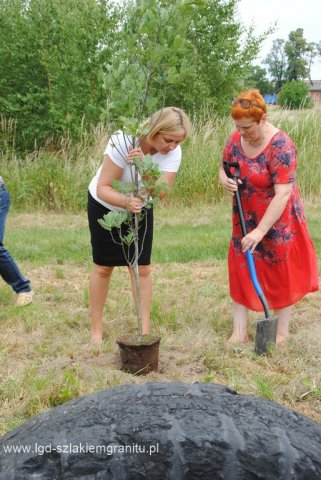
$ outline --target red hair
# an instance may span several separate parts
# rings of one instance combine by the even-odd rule
[[[237,120],[243,118],[253,118],[258,124],[261,120],[263,115],[267,113],[266,104],[259,90],[257,89],[251,89],[246,91],[239,94],[239,96],[235,99],[236,101],[231,110],[231,115],[234,120]],[[257,106],[253,105],[248,108],[242,108],[240,104],[236,102],[241,99],[248,100],[254,104],[259,105]]]

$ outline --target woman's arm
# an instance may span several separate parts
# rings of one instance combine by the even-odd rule
[[[160,177],[159,182],[160,184],[165,183],[167,184],[167,188],[170,190],[175,180],[177,173],[175,172],[164,172],[162,176]],[[169,192],[165,191],[161,191],[159,195],[160,195],[160,199],[163,199],[166,195]]]
[[[104,161],[97,185],[97,196],[102,200],[110,204],[118,207],[125,208],[129,210],[134,213],[138,213],[141,209],[143,205],[143,203],[141,199],[132,195],[128,196],[122,193],[116,191],[113,187],[113,181],[121,178],[123,171],[123,169],[115,164],[108,155],[105,154]]]
[[[293,183],[289,183],[287,184],[275,184],[274,187],[275,195],[269,205],[264,215],[256,228],[245,236],[241,241],[242,249],[245,253],[249,248],[252,253],[257,245],[262,239],[274,224],[278,220],[282,214],[291,195]]]

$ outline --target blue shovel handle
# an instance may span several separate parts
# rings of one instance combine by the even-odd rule
[[[249,249],[246,252],[246,256],[248,265],[250,272],[251,280],[255,289],[257,295],[261,297],[263,294],[263,292],[259,283],[256,272],[253,256]]]
[[[245,251],[247,252],[245,252],[248,268],[249,266],[251,280],[254,288],[262,304],[266,318],[270,318],[271,314],[270,313],[270,309],[260,284],[259,283],[256,273],[255,265],[253,256],[249,249]]]
[[[262,304],[265,314],[266,318],[270,318],[270,313],[269,306],[259,283],[256,272],[254,260],[252,253],[247,249],[246,255],[248,266],[249,267],[251,280],[255,290]],[[227,176],[233,179],[238,187],[238,180],[240,173],[240,167],[238,162],[230,162],[224,161],[223,164],[224,170]],[[243,237],[247,236],[247,231],[244,216],[240,194],[238,188],[235,192],[235,197],[237,210],[239,218]],[[232,167],[234,169],[234,173],[230,172]]]
[[[265,314],[265,318],[270,318],[270,313],[269,306],[266,299],[258,280],[253,256],[251,252],[248,249],[246,252],[246,256],[249,269],[250,273],[251,280],[255,290],[262,304]]]

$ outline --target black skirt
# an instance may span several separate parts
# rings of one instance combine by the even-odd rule
[[[96,201],[88,190],[88,219],[91,239],[93,262],[98,265],[105,266],[127,266],[133,261],[134,255],[134,244],[132,243],[130,247],[121,245],[118,230],[114,229],[110,232],[104,229],[97,221],[110,211],[110,210]],[[139,224],[139,256],[138,265],[150,265],[153,236],[153,208],[142,209],[143,216]],[[122,226],[122,235],[126,235],[128,227]]]

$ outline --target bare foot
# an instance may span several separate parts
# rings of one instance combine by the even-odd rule
[[[282,345],[286,344],[289,339],[289,335],[287,335],[277,334],[276,341],[276,345]]]
[[[247,343],[249,340],[249,336],[250,335],[246,334],[242,337],[241,337],[238,335],[232,334],[230,338],[227,340],[227,344],[232,345],[232,344],[241,343]]]
[[[101,345],[102,343],[102,336],[100,335],[95,335],[93,334],[91,338],[91,340],[92,344],[97,345]]]

